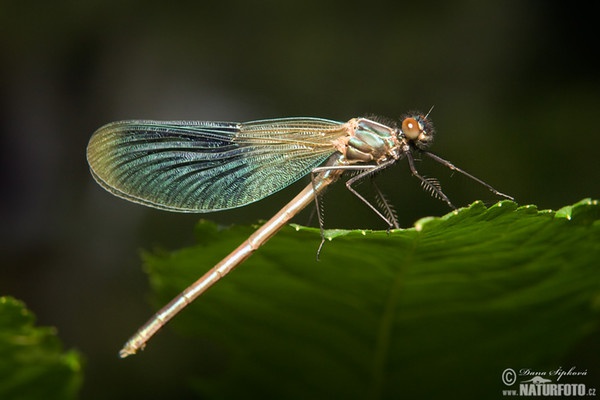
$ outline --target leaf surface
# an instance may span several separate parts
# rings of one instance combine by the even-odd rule
[[[213,374],[188,371],[198,392],[209,398],[354,399],[441,398],[452,394],[465,398],[498,396],[506,388],[500,378],[505,368],[541,370],[557,369],[587,339],[598,336],[600,316],[600,205],[588,199],[554,212],[504,201],[487,208],[480,201],[440,218],[425,218],[416,222],[415,228],[391,231],[330,231],[318,263],[315,252],[320,240],[318,229],[287,226],[236,270],[223,279],[175,319],[174,326],[185,335],[197,337],[200,343],[211,342],[217,349],[215,359],[200,359],[198,363],[216,363]],[[236,226],[222,231],[208,221],[197,225],[198,245],[169,253],[144,254],[144,258],[159,303],[165,303],[201,275],[251,234],[255,227]]]

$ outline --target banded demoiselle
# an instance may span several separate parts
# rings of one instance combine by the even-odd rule
[[[236,249],[159,311],[131,337],[120,352],[121,358],[136,353],[166,323],[207,289],[240,264],[271,237],[295,215],[314,200],[319,215],[318,197],[327,186],[334,182],[346,171],[353,171],[357,174],[346,181],[346,187],[386,222],[390,228],[399,226],[393,213],[383,197],[379,208],[369,202],[353,188],[353,184],[405,158],[411,172],[425,189],[454,208],[437,180],[421,176],[415,167],[414,154],[422,154],[480,183],[496,195],[506,198],[512,198],[429,151],[434,135],[433,125],[427,115],[412,112],[403,118],[400,125],[369,118],[354,118],[345,123],[319,118],[284,118],[248,122],[154,121],[134,120],[111,123],[97,130],[91,138],[87,150],[87,157],[94,179],[104,188],[115,195],[134,202],[169,211],[204,213],[240,207],[255,202],[284,188],[310,173],[311,183]],[[321,228],[323,245],[323,229],[319,214]]]

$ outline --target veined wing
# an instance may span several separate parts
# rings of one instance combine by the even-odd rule
[[[208,212],[239,207],[259,200],[290,185],[322,163],[335,151],[331,141],[345,134],[345,126],[339,122],[314,118],[287,118],[244,123],[189,121],[122,121],[109,124],[96,131],[88,144],[87,157],[93,176],[100,185],[113,194],[131,201],[166,210],[184,212]]]

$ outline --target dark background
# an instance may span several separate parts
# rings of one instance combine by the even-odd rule
[[[2,206],[0,294],[20,297],[37,315],[40,324],[56,326],[66,347],[79,349],[87,360],[82,398],[181,398],[188,394],[186,370],[211,370],[202,361],[185,359],[188,346],[198,346],[166,330],[151,345],[151,351],[121,362],[116,352],[131,333],[150,316],[147,282],[140,266],[138,250],[159,247],[170,249],[190,244],[198,216],[170,214],[128,203],[105,193],[90,177],[84,155],[87,141],[97,127],[118,119],[184,119],[240,121],[289,116],[313,116],[345,121],[356,116],[376,114],[396,118],[410,110],[435,108],[432,114],[438,133],[432,150],[526,204],[555,209],[587,197],[599,198],[599,131],[597,124],[600,88],[597,37],[592,3],[533,1],[478,2],[470,1],[439,2],[266,1],[172,2],[103,1],[3,2],[0,8],[0,107]],[[409,228],[417,218],[449,212],[444,204],[428,196],[408,173],[404,162],[381,175],[382,187],[398,210],[402,225]],[[326,195],[327,227],[385,229],[384,225],[339,185]],[[476,184],[425,161],[421,171],[439,177],[453,203],[463,206],[479,198],[492,204],[496,198]],[[207,215],[221,224],[250,223],[270,216],[301,188],[305,181],[262,202],[237,210]],[[295,222],[307,223],[307,212]]]

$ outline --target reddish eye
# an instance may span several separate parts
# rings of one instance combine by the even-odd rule
[[[402,123],[402,131],[406,137],[410,140],[417,140],[421,132],[421,128],[419,123],[413,118],[405,118]]]

